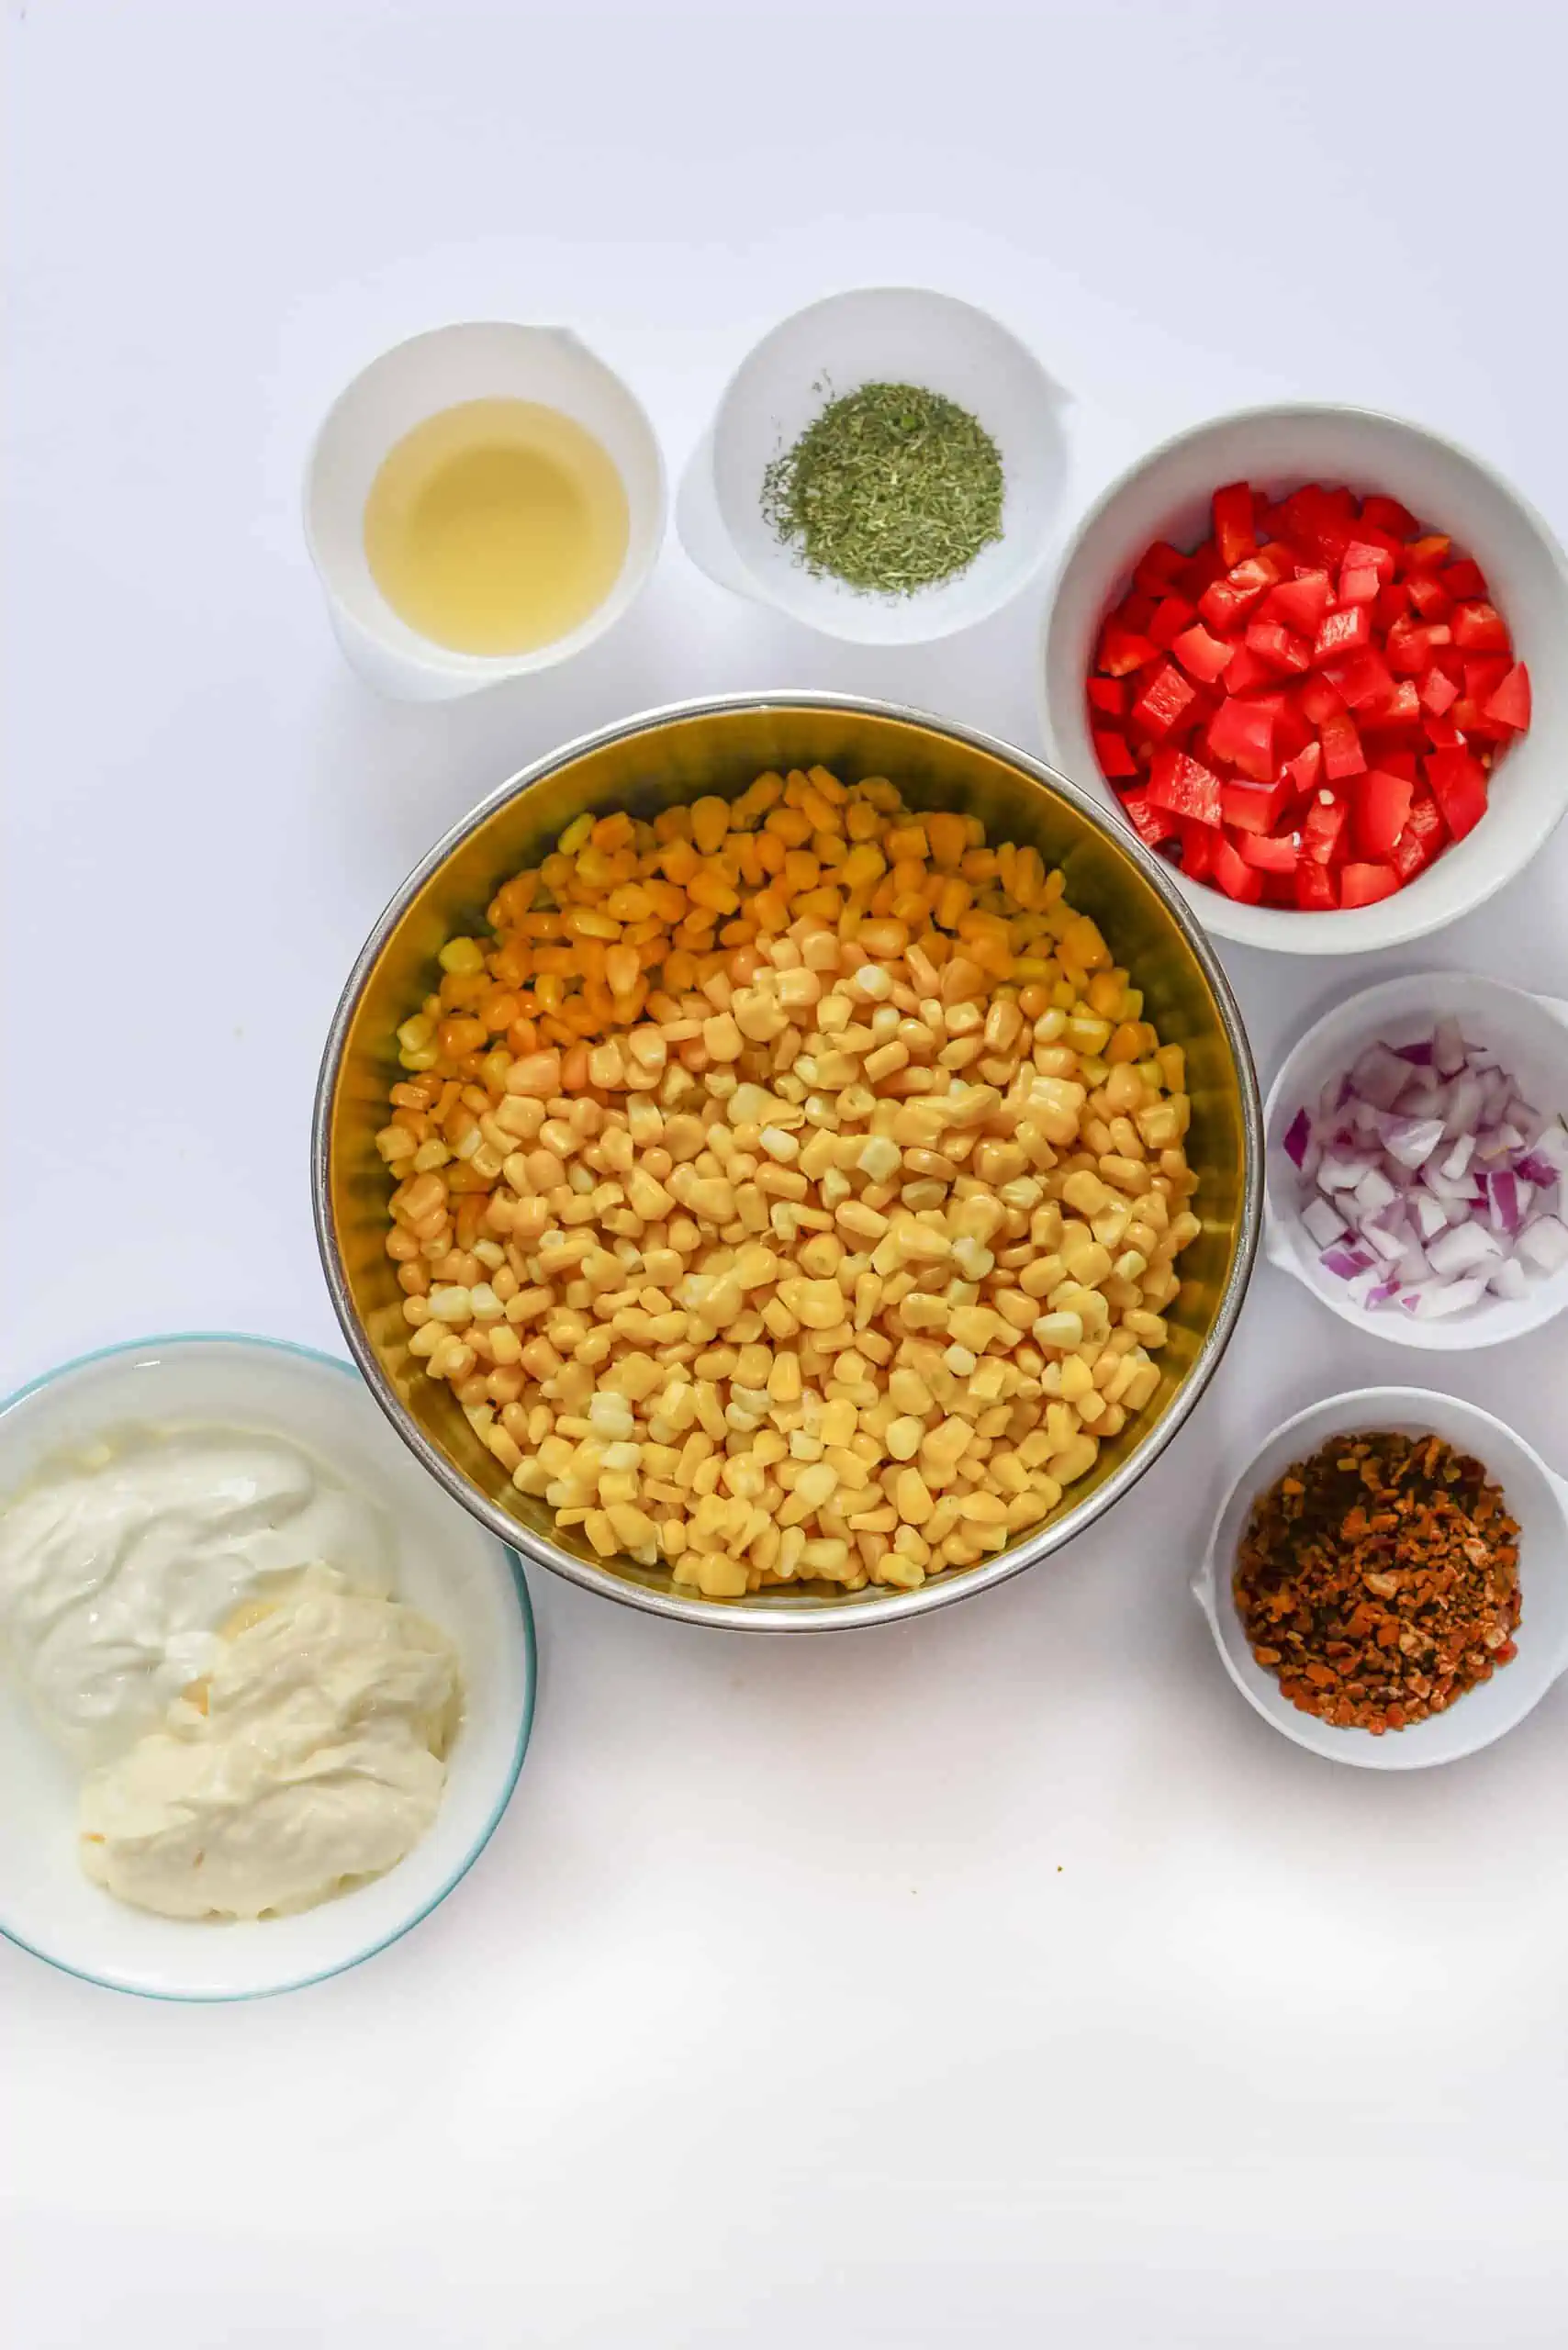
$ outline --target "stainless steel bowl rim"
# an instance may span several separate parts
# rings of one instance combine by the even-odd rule
[[[492,1533],[532,1561],[618,1603],[681,1622],[752,1633],[823,1632],[903,1621],[999,1584],[1048,1557],[1102,1516],[1151,1466],[1193,1410],[1231,1337],[1244,1299],[1260,1237],[1263,1185],[1261,1103],[1249,1044],[1234,992],[1204,929],[1172,889],[1161,862],[1082,789],[1034,755],[986,731],[913,707],[868,697],[787,689],[699,697],[640,711],[560,745],[505,780],[438,840],[384,908],[345,983],[328,1035],[315,1094],[311,1147],[312,1207],[318,1243],[333,1307],[354,1360],[392,1427],[432,1476]],[[396,925],[413,901],[460,845],[499,807],[585,755],[673,721],[773,709],[823,710],[862,714],[920,727],[1014,765],[1060,796],[1145,871],[1211,986],[1236,1068],[1245,1141],[1245,1165],[1236,1253],[1216,1312],[1185,1376],[1159,1422],[1125,1463],[1086,1499],[994,1559],[906,1591],[846,1601],[785,1598],[777,1607],[745,1607],[644,1586],[559,1549],[497,1506],[431,1443],[404,1407],[354,1312],[330,1214],[330,1140],[331,1102],[344,1047],[362,991]]]

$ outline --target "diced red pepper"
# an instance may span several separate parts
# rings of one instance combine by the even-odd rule
[[[1452,631],[1448,622],[1423,623],[1396,622],[1388,634],[1385,650],[1390,668],[1399,674],[1416,677],[1422,675],[1429,667],[1439,650],[1450,645]]]
[[[1169,594],[1186,568],[1189,559],[1182,552],[1162,541],[1156,541],[1146,550],[1134,573],[1135,588],[1158,599]]]
[[[1297,865],[1295,878],[1295,903],[1301,912],[1330,912],[1338,909],[1338,901],[1334,874],[1327,864],[1305,856]]]
[[[1277,623],[1310,639],[1315,637],[1318,626],[1333,600],[1333,586],[1327,570],[1314,570],[1279,583],[1268,592],[1258,609],[1258,620]]]
[[[1262,896],[1262,876],[1244,858],[1226,835],[1222,834],[1215,838],[1211,859],[1212,878],[1216,885],[1233,901],[1256,903]]]
[[[1096,730],[1092,733],[1093,747],[1103,772],[1108,779],[1136,777],[1139,771],[1124,735],[1113,730]]]
[[[1195,607],[1179,596],[1168,595],[1159,604],[1148,625],[1148,639],[1164,650],[1170,650],[1178,635],[1193,622],[1196,617]]]
[[[1312,666],[1313,654],[1309,642],[1279,623],[1255,620],[1249,623],[1244,633],[1243,643],[1277,673],[1282,675],[1301,675]]]
[[[1353,518],[1318,485],[1310,483],[1283,501],[1280,515],[1286,536],[1337,573],[1354,533]]]
[[[1344,780],[1364,770],[1366,762],[1356,724],[1347,710],[1330,713],[1318,729],[1323,750],[1325,775],[1330,783]]]
[[[1224,575],[1225,567],[1214,541],[1210,537],[1191,556],[1175,584],[1181,593],[1197,605],[1206,588]]]
[[[1287,775],[1266,787],[1246,782],[1223,782],[1221,791],[1222,812],[1225,822],[1240,833],[1265,834],[1277,831],[1286,810],[1299,789]]]
[[[1409,817],[1415,793],[1414,781],[1385,770],[1372,768],[1359,778],[1355,785],[1352,815],[1352,828],[1356,846],[1362,856],[1374,862],[1388,859]]]
[[[1424,792],[1414,801],[1405,828],[1389,858],[1403,883],[1410,880],[1438,856],[1447,838],[1447,829],[1435,800]]]
[[[1129,713],[1151,735],[1163,738],[1190,716],[1197,695],[1192,683],[1173,662],[1165,660],[1141,688]]]
[[[1425,713],[1423,721],[1423,730],[1428,743],[1434,750],[1463,749],[1464,737],[1460,729],[1453,722],[1451,711],[1447,714]],[[1461,703],[1456,699],[1452,709],[1458,709]]]
[[[1398,501],[1383,494],[1371,492],[1362,501],[1361,519],[1364,523],[1389,533],[1398,541],[1410,540],[1420,528],[1417,518]]]
[[[1448,711],[1459,698],[1459,687],[1435,666],[1428,669],[1421,681],[1419,691],[1420,705],[1428,711],[1439,715]]]
[[[1348,910],[1371,904],[1396,892],[1400,886],[1399,875],[1387,862],[1350,862],[1345,865],[1339,876],[1341,909]]]
[[[1225,486],[1214,493],[1212,503],[1214,533],[1220,555],[1227,571],[1255,552],[1257,545],[1253,498],[1249,484],[1239,482]]]
[[[1232,660],[1236,648],[1213,634],[1200,623],[1188,628],[1176,637],[1170,648],[1173,655],[1190,676],[1204,685],[1217,684]]]
[[[1507,654],[1493,654],[1465,658],[1464,664],[1464,695],[1484,708],[1513,666]]]
[[[1434,621],[1446,618],[1452,610],[1452,599],[1439,578],[1425,573],[1414,574],[1403,583],[1409,605],[1424,621]]]
[[[1462,558],[1445,565],[1439,575],[1443,586],[1452,599],[1485,599],[1488,593],[1487,583],[1480,566],[1470,558]]]
[[[1261,784],[1273,780],[1275,767],[1273,754],[1274,712],[1264,705],[1227,697],[1209,722],[1206,739],[1210,755],[1235,767],[1241,774]]]
[[[1280,578],[1279,566],[1266,550],[1244,558],[1210,585],[1198,599],[1199,613],[1220,634],[1234,633],[1260,599]]]
[[[1417,538],[1405,547],[1403,560],[1406,574],[1417,572],[1428,573],[1439,568],[1446,563],[1451,551],[1451,540],[1445,534],[1428,533]]]
[[[1158,598],[1135,588],[1127,593],[1109,616],[1112,621],[1135,632],[1145,632],[1158,603]]]
[[[1396,580],[1381,587],[1373,605],[1374,628],[1385,631],[1410,615],[1411,600],[1407,584]]]
[[[1337,688],[1325,677],[1308,677],[1297,690],[1297,704],[1307,722],[1315,727],[1320,727],[1330,715],[1344,709],[1344,702]]]
[[[1366,604],[1359,604],[1328,611],[1319,625],[1314,645],[1314,657],[1318,664],[1337,659],[1370,644],[1372,634],[1372,612]]]
[[[1236,844],[1244,861],[1260,872],[1291,876],[1295,875],[1301,854],[1299,835],[1291,834],[1262,834],[1243,832]]]
[[[1426,762],[1427,778],[1450,836],[1456,840],[1463,838],[1484,816],[1487,803],[1487,777],[1478,761],[1465,749],[1445,749],[1430,752]]]
[[[1506,728],[1522,732],[1529,726],[1531,719],[1531,695],[1528,668],[1524,663],[1515,663],[1484,704],[1485,715]]]
[[[1236,643],[1232,660],[1226,672],[1224,681],[1226,691],[1232,694],[1247,693],[1259,687],[1271,686],[1276,681],[1277,673],[1243,642]]]
[[[1106,624],[1101,637],[1096,660],[1097,668],[1114,677],[1120,677],[1159,658],[1159,648],[1145,636],[1113,621]]]
[[[1314,739],[1288,763],[1286,772],[1295,794],[1300,795],[1317,790],[1320,786],[1322,772],[1322,751],[1320,743]]]
[[[1222,822],[1221,779],[1188,753],[1168,747],[1157,752],[1151,766],[1148,795],[1153,805],[1173,815],[1202,825],[1216,827]]]
[[[1092,674],[1087,682],[1087,695],[1092,710],[1114,717],[1125,716],[1127,706],[1127,689],[1124,680]]]
[[[1217,829],[1200,822],[1182,820],[1180,830],[1181,868],[1185,877],[1194,880],[1207,878],[1211,869],[1215,845],[1222,837]]]
[[[1166,841],[1179,836],[1178,820],[1168,812],[1154,806],[1146,790],[1133,789],[1123,794],[1121,801],[1123,811],[1145,845],[1154,849]]]
[[[1342,605],[1374,601],[1381,588],[1394,577],[1395,557],[1388,548],[1362,539],[1352,539],[1345,553],[1340,570],[1338,601]]]
[[[1302,822],[1303,855],[1326,865],[1332,862],[1341,848],[1349,814],[1349,807],[1345,800],[1326,789],[1318,790]]]
[[[1370,644],[1335,667],[1333,681],[1346,704],[1354,711],[1382,710],[1387,707],[1395,694],[1395,682],[1383,655]]]
[[[1414,785],[1419,781],[1418,754],[1417,750],[1408,746],[1380,744],[1374,760],[1372,756],[1368,742],[1373,738],[1363,737],[1363,749],[1369,749],[1369,773],[1376,769],[1407,779]]]

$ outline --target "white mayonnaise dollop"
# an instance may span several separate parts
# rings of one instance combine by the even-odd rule
[[[330,1561],[357,1584],[379,1588],[389,1580],[387,1531],[374,1505],[338,1484],[306,1451],[283,1438],[207,1427],[134,1432],[99,1449],[91,1465],[62,1468],[37,1481],[0,1511],[0,1639],[45,1726],[84,1762],[107,1759],[160,1721],[174,1697],[213,1667],[220,1631],[243,1603],[277,1591],[314,1562]]]
[[[447,1636],[407,1606],[353,1588],[330,1568],[313,1567],[267,1612],[248,1611],[200,1684],[169,1708],[164,1724],[84,1779],[81,1802],[82,1856],[86,1872],[121,1899],[170,1916],[245,1918],[301,1908],[397,1863],[431,1825],[445,1785],[444,1749],[459,1699],[457,1657]]]

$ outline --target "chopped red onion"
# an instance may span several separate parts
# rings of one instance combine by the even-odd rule
[[[1458,1023],[1444,1017],[1423,1037],[1367,1046],[1345,1079],[1325,1084],[1316,1104],[1295,1112],[1282,1144],[1300,1179],[1302,1222],[1325,1270],[1347,1283],[1352,1302],[1371,1309],[1391,1304],[1424,1319],[1461,1314],[1488,1295],[1513,1302],[1528,1294],[1531,1281],[1568,1268],[1568,1224],[1558,1212],[1568,1186],[1568,1122],[1543,1114],[1518,1094],[1514,1080],[1485,1046],[1467,1042]]]

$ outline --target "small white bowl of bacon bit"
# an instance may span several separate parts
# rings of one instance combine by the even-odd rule
[[[1408,1347],[1453,1350],[1492,1345],[1540,1326],[1568,1305],[1568,1004],[1467,972],[1434,971],[1389,981],[1352,997],[1310,1028],[1283,1063],[1267,1099],[1266,1252],[1347,1322]]]

